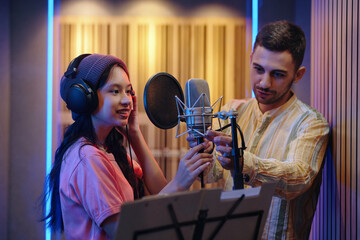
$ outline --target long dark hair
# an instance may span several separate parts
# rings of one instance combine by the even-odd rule
[[[88,115],[79,115],[71,125],[67,129],[64,135],[63,140],[57,150],[56,149],[55,157],[51,172],[50,172],[45,181],[45,188],[42,201],[44,216],[41,221],[49,220],[48,225],[54,231],[63,231],[64,227],[62,218],[59,187],[60,179],[60,171],[64,155],[70,146],[76,142],[79,138],[83,137],[87,140],[87,144],[96,146],[97,138],[91,119],[91,115],[87,114]],[[105,144],[108,152],[113,154],[116,161],[131,186],[132,186],[134,194],[134,199],[141,198],[144,194],[144,187],[142,179],[137,179],[134,173],[133,168],[130,164],[127,158],[127,153],[124,144],[124,137],[114,127],[110,132],[105,141]],[[110,65],[104,72],[99,81],[99,83],[96,89],[101,88],[106,82],[111,69],[115,65]],[[50,212],[45,214],[46,208],[46,204],[50,197]]]

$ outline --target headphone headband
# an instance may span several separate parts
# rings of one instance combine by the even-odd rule
[[[81,55],[80,55],[76,58],[71,61],[67,69],[64,74],[65,77],[73,79],[74,77],[75,79],[78,69],[78,67],[80,63],[83,59],[92,54],[83,54]]]

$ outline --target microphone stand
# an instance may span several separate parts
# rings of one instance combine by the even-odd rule
[[[234,185],[233,189],[242,189],[244,188],[244,184],[243,179],[244,179],[242,171],[243,166],[240,167],[240,162],[239,164],[240,158],[244,157],[243,156],[243,150],[242,148],[240,152],[240,148],[238,146],[237,129],[236,120],[237,112],[233,112],[229,114],[229,117],[231,121],[231,126],[233,142],[233,146],[232,149],[231,154],[234,160],[234,173],[233,177]]]
[[[202,171],[199,176],[200,176],[201,182],[201,188],[203,189],[205,187],[203,173]],[[197,140],[197,145],[198,145],[204,142],[203,137],[198,137]],[[201,153],[205,152],[204,151],[204,149],[202,149],[198,152]]]

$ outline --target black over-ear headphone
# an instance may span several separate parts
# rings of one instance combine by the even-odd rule
[[[93,90],[90,85],[85,82],[86,80],[77,77],[78,69],[79,64],[83,59],[92,54],[82,54],[71,61],[64,75],[67,79],[67,80],[71,82],[70,86],[66,93],[66,100],[67,108],[73,112],[77,114],[90,114],[95,110],[98,105],[98,99],[96,91]]]

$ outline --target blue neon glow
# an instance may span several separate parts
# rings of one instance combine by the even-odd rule
[[[258,0],[252,0],[252,46],[254,45],[256,37],[258,30]]]
[[[46,97],[47,101],[46,110],[46,176],[50,173],[52,162],[52,127],[53,117],[52,119],[53,113],[53,37],[54,29],[53,31],[54,4],[54,0],[48,0],[48,13],[47,36],[47,88]],[[50,228],[45,227],[45,240],[51,240],[51,232]],[[46,203],[46,213],[49,213],[50,209],[50,198]]]
[[[256,39],[256,36],[258,32],[258,0],[252,0],[252,45],[253,47]],[[252,97],[255,97],[253,90],[252,92]]]

